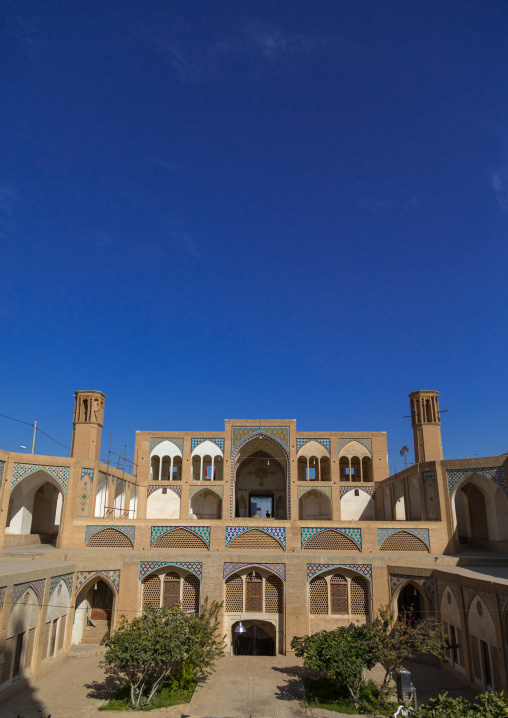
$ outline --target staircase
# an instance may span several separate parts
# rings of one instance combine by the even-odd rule
[[[109,633],[109,622],[106,620],[102,620],[94,619],[95,626],[87,625],[84,630],[80,644],[91,645],[100,645],[102,641]]]

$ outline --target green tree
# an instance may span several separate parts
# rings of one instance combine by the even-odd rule
[[[508,700],[501,694],[488,692],[482,694],[477,697],[474,703],[462,697],[449,697],[445,694],[430,699],[427,703],[410,713],[411,718],[506,718],[508,715]]]
[[[182,611],[180,606],[170,609],[156,610],[146,605],[142,614],[129,622],[123,615],[115,633],[105,641],[107,649],[104,658],[106,664],[114,666],[130,685],[130,695],[133,708],[138,709],[149,704],[158,688],[165,682],[172,680],[181,688],[187,688],[196,683],[199,677],[212,671],[215,660],[223,654],[223,640],[218,633],[219,626],[218,615],[222,604],[214,602],[209,605],[206,599],[198,615],[191,615]]]
[[[305,668],[323,673],[340,687],[345,686],[349,692],[355,708],[359,709],[359,694],[364,683],[363,678],[363,669],[370,669],[377,663],[379,650],[377,636],[367,624],[361,625],[352,623],[347,626],[340,627],[332,631],[322,631],[313,635],[293,638],[291,645],[298,657],[303,657]]]

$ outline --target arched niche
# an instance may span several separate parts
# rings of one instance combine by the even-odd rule
[[[299,501],[299,520],[332,520],[332,503],[330,497],[322,491],[315,489],[304,492]]]
[[[368,449],[361,443],[353,440],[347,443],[342,449],[339,454],[339,462],[340,480],[350,482],[369,481],[373,481],[372,468],[372,458]],[[363,470],[365,466],[368,476],[364,476]]]
[[[330,462],[328,450],[318,441],[312,440],[307,442],[303,445],[298,453],[298,481],[330,481]]]
[[[218,445],[209,440],[205,440],[196,446],[191,455],[191,479],[195,481],[223,481],[223,473],[224,467],[223,452]]]
[[[140,600],[141,610],[146,604],[156,608],[172,608],[177,605],[181,605],[183,611],[194,612],[199,611],[201,581],[195,574],[181,567],[169,564],[155,570],[143,578],[140,584],[141,593]]]
[[[179,495],[166,486],[163,486],[151,492],[147,499],[146,518],[149,519],[153,518],[170,519],[180,519],[180,508],[181,500]]]
[[[222,513],[222,499],[215,491],[205,488],[194,493],[190,500],[190,510],[189,514],[190,518],[195,518],[200,520],[215,519],[221,519]]]
[[[87,581],[80,589],[76,597],[74,619],[71,642],[79,645],[84,639],[87,643],[99,645],[106,636],[110,635],[116,604],[117,590],[107,576],[98,573]]]
[[[502,687],[500,671],[500,647],[498,643],[495,625],[488,606],[483,598],[476,593],[470,601],[467,611],[467,618],[473,678],[475,684],[483,689],[501,691]]]
[[[398,618],[405,612],[411,622],[416,622],[434,615],[434,603],[430,595],[422,585],[415,581],[409,580],[399,586],[393,597],[395,612]]]
[[[150,464],[151,480],[155,481],[160,480],[181,480],[182,452],[180,448],[173,442],[169,440],[164,440],[155,446],[150,455]]]
[[[375,519],[375,505],[373,497],[368,493],[359,489],[352,489],[343,495],[341,499],[341,520],[359,521]]]
[[[17,484],[11,492],[5,533],[13,535],[38,535],[41,542],[46,543],[53,543],[59,535],[64,498],[60,484],[46,470],[40,469],[26,477]]]
[[[418,476],[411,476],[408,481],[409,508],[410,520],[415,521],[422,519],[422,511],[420,495],[419,480]]]
[[[32,670],[34,651],[37,641],[37,628],[41,610],[41,605],[38,593],[29,585],[22,593],[11,612],[7,626],[3,648],[4,662],[1,667],[0,683],[5,683],[11,680],[18,680],[30,674]]]
[[[508,542],[508,499],[505,493],[496,483],[486,476],[478,472],[472,472],[456,487],[452,496],[452,513],[454,524],[454,533],[457,543],[482,550],[488,548],[497,542]]]
[[[66,635],[69,625],[68,616],[71,604],[71,599],[68,587],[65,581],[61,580],[50,595],[49,603],[47,609],[41,644],[41,662],[49,662],[65,652]]]
[[[236,447],[232,459],[234,480],[232,486],[234,493],[235,516],[242,516],[260,518],[270,517],[284,520],[287,516],[287,478],[289,462],[288,453],[279,442],[272,437],[261,433],[245,440]]]

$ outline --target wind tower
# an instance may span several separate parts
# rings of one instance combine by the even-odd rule
[[[439,392],[430,390],[419,390],[409,394],[411,409],[411,414],[414,442],[415,463],[422,463],[428,461],[439,461],[443,459],[439,402]]]
[[[84,460],[100,461],[101,438],[104,416],[105,394],[99,391],[77,391],[73,394],[75,398],[73,424],[73,431],[71,449],[71,458],[78,458]]]

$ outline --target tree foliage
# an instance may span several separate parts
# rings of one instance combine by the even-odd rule
[[[107,649],[104,658],[106,664],[114,666],[130,685],[131,705],[136,709],[146,706],[151,702],[156,691],[163,683],[171,680],[181,688],[185,689],[195,684],[200,676],[211,672],[216,659],[223,655],[223,640],[218,633],[219,626],[218,615],[222,604],[205,600],[200,613],[194,616],[183,612],[180,606],[170,609],[157,610],[146,605],[142,614],[129,621],[122,615],[116,632],[105,641]]]
[[[508,714],[508,700],[500,693],[494,693],[488,692],[482,694],[472,703],[462,697],[449,697],[445,694],[431,699],[424,705],[415,710],[410,713],[411,718],[507,718]]]

